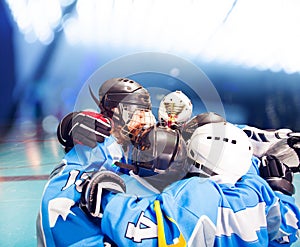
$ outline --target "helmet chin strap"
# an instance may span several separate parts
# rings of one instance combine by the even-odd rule
[[[122,168],[126,169],[131,170],[136,174],[138,173],[138,167],[134,165],[121,162],[117,161],[114,163],[114,164],[121,168]]]
[[[210,176],[219,175],[216,173],[211,169],[202,164],[200,164],[195,161],[194,160],[194,164],[193,165],[200,170],[201,170],[205,173]]]

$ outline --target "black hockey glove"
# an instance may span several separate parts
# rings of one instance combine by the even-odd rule
[[[111,120],[98,113],[89,111],[83,111],[79,112],[73,112],[66,115],[61,121],[58,126],[57,131],[57,135],[59,142],[64,146],[66,153],[76,144],[82,144],[94,148],[98,142],[103,142],[106,137],[110,136],[111,126]]]
[[[102,216],[101,204],[102,194],[104,190],[110,191],[116,193],[126,193],[126,187],[125,183],[121,177],[115,173],[110,171],[105,170],[96,172],[92,175],[90,179],[87,179],[84,183],[82,192],[81,197],[80,207],[87,213],[95,217],[101,218]]]
[[[295,189],[293,183],[293,173],[290,167],[289,167],[280,161],[279,159],[272,155],[266,155],[268,156],[263,156],[261,160],[261,165],[259,168],[260,172],[260,176],[266,180],[270,186],[274,191],[279,191],[283,193],[288,195],[292,195],[295,193]]]

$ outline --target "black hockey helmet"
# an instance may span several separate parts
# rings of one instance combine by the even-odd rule
[[[171,181],[165,181],[171,183],[185,176],[188,171],[189,167],[186,162],[187,152],[186,144],[181,135],[179,130],[175,130],[162,126],[153,126],[153,127],[146,129],[136,140],[132,154],[130,158],[131,162],[136,168],[135,173],[142,177],[147,177],[159,174],[163,175],[167,174],[171,175]]]
[[[188,121],[184,125],[182,131],[182,133],[183,137],[186,141],[190,139],[192,135],[198,127],[202,126],[206,124],[213,123],[226,122],[226,120],[221,116],[216,113],[212,112],[208,112],[206,113],[202,113],[195,116]]]
[[[126,78],[113,78],[104,82],[99,89],[99,99],[97,99],[90,89],[91,94],[93,98],[99,107],[101,111],[101,113],[108,117],[112,118],[115,113],[112,109],[119,107],[121,103],[124,106],[135,108],[147,109],[151,109],[151,103],[150,96],[147,90],[138,83],[133,80]]]

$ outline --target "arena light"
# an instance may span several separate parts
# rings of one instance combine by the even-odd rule
[[[241,1],[233,0],[147,0],[143,1],[121,0],[108,1],[104,0],[76,0],[76,12],[71,16],[62,16],[62,10],[75,0],[46,0],[42,1],[30,0],[6,0],[21,31],[31,43],[36,40],[46,44],[52,41],[56,27],[61,24],[67,40],[72,45],[82,45],[88,47],[119,47],[123,49],[150,50],[180,54],[196,59],[235,64],[247,67],[255,67],[262,70],[269,69],[276,72],[282,70],[288,73],[300,72],[300,62],[298,58],[300,54],[300,34],[297,26],[300,21],[300,2],[296,0],[283,1],[279,0],[245,0]]]
[[[54,35],[54,30],[58,25],[60,21],[62,12],[61,11],[61,6],[59,0],[52,0],[36,1],[34,0],[22,1],[6,0],[12,12],[12,14],[20,30],[25,36],[30,43],[37,40],[44,44],[48,44],[52,42]]]
[[[287,73],[300,72],[300,60],[298,59],[300,51],[299,45],[300,37],[297,26],[300,21],[299,10],[300,12],[300,2],[292,0],[290,1],[274,1],[268,0],[264,1],[252,0],[250,1],[242,1],[238,2],[230,17],[224,25],[216,32],[209,45],[202,49],[202,53],[200,57],[205,58],[209,61],[213,60],[217,60],[222,62],[238,64],[247,67],[255,67],[261,70],[269,69],[275,72],[283,70]]]

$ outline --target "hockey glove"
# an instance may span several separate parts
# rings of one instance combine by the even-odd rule
[[[260,176],[266,180],[270,186],[274,191],[279,191],[283,193],[288,195],[292,195],[295,193],[295,189],[293,183],[292,185],[293,179],[293,173],[291,169],[286,165],[279,160],[279,159],[272,155],[266,155],[268,156],[263,156],[261,160],[261,165],[259,168],[260,172]]]
[[[300,172],[300,163],[299,165],[300,157],[300,134],[298,133],[291,133],[289,139],[288,137],[287,143],[289,146],[290,147],[295,151],[298,157],[298,166],[296,167],[292,167],[293,172]]]
[[[63,118],[59,124],[57,130],[57,135],[59,142],[64,146],[66,153],[76,144],[82,144],[94,148],[98,142],[103,142],[106,137],[110,136],[111,126],[111,121],[107,118],[106,118],[101,114],[95,112],[87,111],[83,111],[79,112],[74,112],[70,113]]]
[[[92,216],[102,218],[101,203],[102,194],[104,190],[110,191],[116,193],[126,193],[126,186],[123,180],[120,176],[113,172],[104,170],[105,171],[99,171],[93,174],[90,179],[86,180],[83,186],[83,190],[81,196],[81,201],[80,205],[83,210]]]

